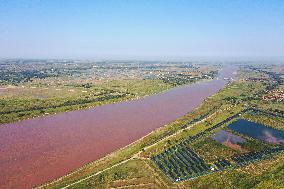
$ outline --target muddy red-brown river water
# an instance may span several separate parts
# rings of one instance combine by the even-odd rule
[[[100,158],[113,151],[125,146],[146,135],[155,129],[164,125],[191,111],[203,102],[205,98],[217,92],[228,82],[222,78],[227,77],[231,77],[237,68],[233,67],[227,67],[222,70],[219,75],[220,79],[216,79],[209,81],[196,83],[188,86],[178,87],[156,95],[146,97],[142,99],[118,103],[99,106],[91,109],[68,112],[21,121],[14,123],[0,125],[0,188],[23,189],[39,185],[63,175],[89,162]]]

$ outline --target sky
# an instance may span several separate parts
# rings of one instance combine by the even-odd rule
[[[284,57],[284,0],[167,0],[77,0],[0,0],[0,58],[63,58],[98,59],[157,59],[197,57]]]

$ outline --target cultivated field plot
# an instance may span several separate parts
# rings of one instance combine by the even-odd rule
[[[222,159],[218,160],[218,161],[214,163],[215,167],[219,170],[223,170],[232,166],[232,164],[227,160],[225,159]]]
[[[283,145],[275,148],[269,148],[262,151],[255,152],[251,152],[236,156],[232,157],[231,159],[235,162],[237,166],[241,166],[246,165],[253,162],[267,158],[268,158],[272,155],[276,155],[274,154],[280,153],[284,151],[284,147]]]
[[[240,120],[239,118],[242,114],[247,112],[251,114],[255,113],[259,111],[263,113],[264,112],[256,109],[245,109],[239,113],[232,116],[217,124],[212,127],[205,130],[193,136],[187,138],[181,142],[167,149],[161,153],[157,155],[152,157],[152,159],[162,172],[169,178],[174,182],[178,182],[196,178],[204,175],[224,170],[230,168],[234,168],[247,165],[256,161],[269,158],[277,154],[283,153],[284,147],[281,143],[273,143],[275,145],[265,146],[264,150],[256,151],[241,151],[241,154],[236,154],[232,156],[229,156],[223,159],[219,159],[214,162],[207,162],[203,159],[188,146],[198,139],[208,135],[212,131],[222,126],[232,120],[238,118],[236,122]],[[273,114],[269,113],[269,115],[278,116],[277,114]],[[239,138],[238,136],[230,134],[229,136],[234,136]],[[227,127],[229,128],[232,123]]]
[[[203,159],[202,159],[188,147],[180,145],[179,147],[175,147],[170,148],[157,156],[153,158],[153,160],[159,167],[171,180],[176,181],[181,181],[199,176],[209,173],[210,168],[209,164],[206,164]]]

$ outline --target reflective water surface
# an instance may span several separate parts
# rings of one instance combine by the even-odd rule
[[[211,136],[211,138],[220,143],[229,142],[233,144],[242,143],[246,141],[242,138],[229,132],[224,130],[221,130],[217,132]]]
[[[240,119],[228,126],[228,128],[235,131],[240,133],[251,137],[257,139],[273,144],[279,144],[283,142],[284,142],[284,131],[277,130],[263,125],[245,120],[241,119]]]

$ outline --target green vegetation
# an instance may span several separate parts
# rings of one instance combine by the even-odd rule
[[[209,66],[199,65],[194,65],[190,63],[183,64],[179,63],[155,64],[150,62],[134,63],[128,62],[124,63],[90,62],[59,61],[55,62],[46,60],[16,61],[7,61],[0,62],[0,123],[7,123],[38,116],[87,108],[105,104],[140,98],[162,92],[178,85],[188,84],[203,79],[211,79],[216,76],[218,65]],[[172,77],[171,82],[166,82],[166,77]]]
[[[0,101],[0,123],[6,123],[37,116],[44,114],[53,114],[58,112],[62,112],[86,108],[104,104],[118,102],[130,99],[140,98],[148,94],[154,94],[165,90],[170,87],[160,81],[142,80],[136,80],[134,81],[120,81],[120,83],[113,81],[109,83],[92,87],[53,87],[47,88],[40,87],[25,89],[17,88],[5,93]],[[9,97],[9,93],[13,93],[13,97]],[[113,88],[113,83],[117,83]]]
[[[124,164],[118,166],[90,179],[83,183],[78,184],[71,187],[72,188],[86,188],[84,189],[93,188],[112,188],[121,187],[144,188],[160,188],[163,186],[161,182],[153,176],[153,172],[154,172],[147,161],[140,160],[136,159],[137,160],[131,160]]]
[[[191,145],[193,150],[203,159],[207,162],[214,162],[218,160],[219,159],[224,159],[234,155],[240,152],[235,151],[228,147],[217,142],[210,138],[206,138],[204,139],[194,143]]]
[[[266,65],[252,64],[250,65],[239,65],[238,79],[232,82],[214,95],[208,98],[198,108],[182,117],[158,129],[127,147],[120,149],[98,160],[90,163],[59,179],[42,186],[42,188],[60,188],[66,186],[70,188],[270,188],[283,188],[284,153],[267,153],[264,158],[260,158],[261,154],[255,154],[278,146],[265,143],[234,132],[233,133],[247,140],[239,144],[244,151],[237,150],[216,142],[208,137],[219,129],[223,129],[235,119],[224,121],[248,108],[255,108],[283,116],[284,106],[283,101],[264,101],[262,97],[272,90],[284,90],[283,82],[284,74],[282,65]],[[129,99],[134,99],[160,92],[176,86],[214,77],[219,66],[211,66],[205,70],[205,66],[187,65],[179,66],[172,64],[162,66],[153,64],[141,66],[139,72],[136,65],[129,64],[118,67],[108,64],[97,64],[87,63],[81,66],[72,63],[65,65],[56,65],[52,71],[53,63],[47,69],[37,72],[29,70],[25,72],[9,70],[2,74],[0,92],[0,117],[1,123],[5,123],[37,116],[91,107],[103,104],[117,102]],[[181,182],[175,182],[158,167],[152,159],[167,150],[172,149],[188,138],[198,135],[196,139],[192,140],[184,146],[173,152],[176,156],[170,155],[166,156],[165,160],[178,159],[187,156],[185,149],[190,149],[201,159],[190,170],[177,168],[180,173],[200,169]],[[274,128],[283,130],[284,117],[278,117],[260,112],[249,111],[238,115],[242,118]],[[252,160],[239,166],[233,157]],[[92,78],[95,68],[102,71],[96,73],[100,77]],[[220,122],[225,122],[217,128],[210,129]],[[131,78],[122,70],[126,68]],[[200,166],[205,166],[205,172],[201,170]],[[217,171],[210,171],[212,165]],[[225,161],[232,166],[224,166]],[[161,162],[162,166],[167,166],[165,162]],[[169,166],[165,172],[171,172]],[[104,76],[105,72],[110,76]],[[189,160],[183,164],[189,163]]]

